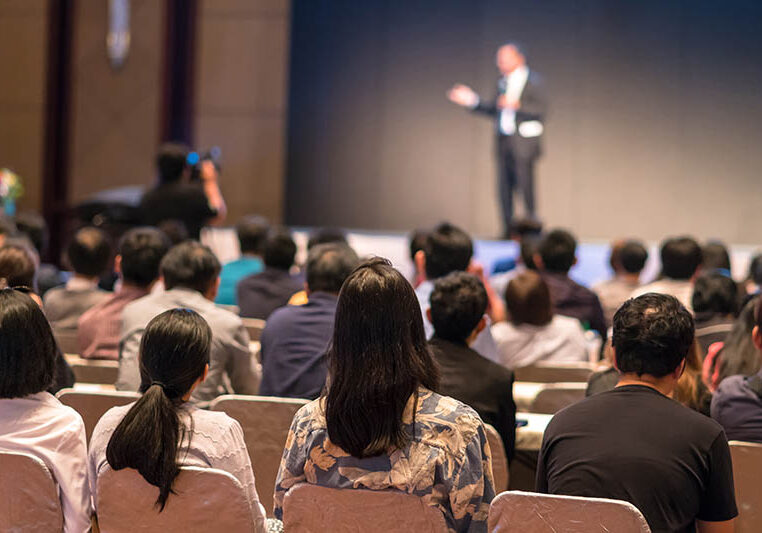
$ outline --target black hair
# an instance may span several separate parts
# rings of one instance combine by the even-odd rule
[[[119,253],[121,257],[121,270],[124,281],[141,287],[147,287],[159,277],[159,266],[164,256],[170,248],[170,242],[164,233],[154,227],[144,227],[133,229],[124,234],[119,244]]]
[[[693,310],[696,315],[703,314],[735,315],[738,313],[739,299],[738,287],[734,280],[722,274],[715,272],[710,272],[700,276],[696,281],[693,288],[692,303]]]
[[[346,279],[358,265],[359,259],[356,253],[347,245],[336,243],[328,243],[314,246],[309,252],[306,267],[306,283],[310,292],[325,292],[338,294],[342,285]]]
[[[179,181],[183,173],[187,166],[187,158],[189,151],[188,147],[180,143],[164,143],[159,149],[156,159],[157,168],[159,176],[159,183],[166,184]]]
[[[419,386],[435,390],[438,383],[438,370],[427,345],[419,303],[411,285],[386,259],[375,258],[364,262],[347,278],[339,294],[332,342],[328,353],[329,383],[325,401],[326,424],[330,440],[352,456],[360,458],[380,455],[394,448],[403,448],[411,437],[405,430],[402,417],[406,405]]]
[[[335,243],[344,244],[348,244],[347,238],[344,230],[337,228],[328,227],[322,228],[316,230],[310,234],[307,245],[308,250],[317,245],[322,244]]]
[[[111,258],[112,250],[108,236],[100,229],[93,227],[84,227],[77,231],[67,247],[66,252],[66,257],[69,265],[75,273],[89,277],[100,276],[107,267]]]
[[[473,332],[483,317],[488,305],[488,299],[484,284],[475,276],[465,272],[454,272],[436,280],[430,299],[431,320],[436,336],[443,339],[454,342],[464,342]]]
[[[415,257],[418,251],[425,251],[426,242],[428,237],[429,231],[428,229],[419,228],[411,232],[408,238],[409,240],[409,252],[411,260],[415,261]]]
[[[274,228],[270,233],[265,244],[264,263],[267,267],[288,271],[294,263],[297,247],[289,231],[283,228]]]
[[[639,241],[635,240],[628,240],[619,248],[617,257],[619,263],[625,272],[632,274],[639,274],[643,269],[648,258],[648,252],[644,245]]]
[[[18,398],[47,390],[53,382],[56,368],[57,346],[50,326],[42,310],[28,294],[10,288],[0,289],[0,398]]]
[[[202,293],[206,292],[216,280],[221,270],[221,266],[218,260],[210,248],[195,241],[186,241],[171,248],[162,259],[159,268],[167,291],[177,287],[190,288]]]
[[[44,254],[47,248],[49,236],[47,225],[44,218],[36,212],[26,211],[18,214],[15,218],[16,227],[20,233],[26,236],[32,243],[38,254]]]
[[[159,494],[156,504],[162,511],[172,488],[172,484],[179,471],[178,450],[186,431],[178,415],[183,396],[189,392],[196,381],[203,375],[209,360],[212,332],[208,325],[198,313],[188,309],[172,309],[157,316],[148,323],[140,345],[141,398],[133,405],[117,426],[108,443],[106,451],[106,459],[113,470],[128,468],[136,469],[147,482],[159,488]]]
[[[553,273],[561,273],[566,274],[570,270],[574,263],[577,243],[572,234],[565,230],[561,229],[555,229],[544,236],[538,247],[538,251],[543,263],[544,270]]]
[[[758,285],[762,285],[762,254],[756,254],[752,259],[750,263],[748,276],[751,281]]]
[[[182,220],[176,219],[168,219],[161,221],[158,225],[158,229],[166,235],[172,246],[182,243],[186,241],[190,240],[190,235],[186,225]]]
[[[23,286],[35,289],[36,285],[37,262],[31,249],[25,246],[7,242],[0,249],[0,281],[1,279],[0,287],[14,287]]]
[[[757,373],[760,368],[760,357],[752,339],[752,331],[756,323],[755,315],[760,298],[758,296],[749,300],[744,306],[733,324],[731,331],[726,336],[720,354],[719,382],[730,375],[742,375],[749,376]]]
[[[539,244],[541,240],[541,235],[525,235],[520,242],[520,254],[521,260],[525,267],[530,270],[537,270],[537,267],[534,261],[534,256],[538,251]]]
[[[438,225],[428,234],[424,250],[425,256],[425,266],[426,276],[430,281],[456,271],[465,271],[468,267],[473,254],[473,242],[467,233],[452,224],[446,222]]]
[[[241,253],[263,255],[269,229],[269,223],[266,218],[255,215],[249,215],[242,218],[236,225],[236,231],[240,247]]]
[[[686,357],[694,339],[695,328],[693,317],[674,296],[661,294],[648,293],[636,298],[628,300],[616,311],[613,321],[613,342],[617,368],[623,373],[647,374],[656,377],[663,377],[674,371]]]
[[[731,269],[731,265],[729,253],[726,246],[721,241],[709,241],[702,249],[702,261],[701,266],[705,271],[718,270],[724,270],[729,272]]]
[[[668,238],[662,245],[660,256],[661,254],[662,271],[663,275],[669,278],[679,280],[689,280],[696,272],[702,262],[702,251],[700,246],[692,237],[683,237]]]
[[[509,228],[509,233],[513,239],[521,240],[527,236],[536,237],[541,235],[543,227],[541,222],[535,219],[529,218],[521,218],[511,221]]]

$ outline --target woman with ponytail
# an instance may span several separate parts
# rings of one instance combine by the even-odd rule
[[[192,392],[207,377],[212,333],[208,325],[200,315],[189,309],[173,309],[159,315],[149,322],[140,345],[141,398],[133,404],[112,408],[100,419],[92,435],[89,457],[89,477],[92,494],[97,497],[97,477],[107,468],[118,470],[132,468],[138,471],[148,483],[158,488],[156,506],[161,512],[171,496],[173,482],[181,466],[197,466],[221,469],[235,476],[245,489],[257,532],[265,532],[265,514],[257,495],[253,473],[241,428],[238,422],[223,413],[197,409],[188,402]]]

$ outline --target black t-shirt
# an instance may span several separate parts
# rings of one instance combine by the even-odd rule
[[[159,186],[145,193],[140,204],[143,222],[148,225],[155,226],[166,220],[179,220],[184,223],[188,231],[190,238],[198,239],[200,235],[200,230],[209,219],[217,215],[217,211],[210,207],[209,202],[200,185],[178,182],[159,185]]]
[[[695,519],[707,521],[726,521],[737,516],[730,454],[726,438],[721,426],[712,420],[683,406],[647,386],[629,385],[592,396],[559,412],[551,421],[545,433],[538,463],[537,492],[553,494],[617,499],[631,502],[643,513],[653,532],[695,532]]]

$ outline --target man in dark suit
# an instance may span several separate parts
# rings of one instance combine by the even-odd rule
[[[455,398],[471,406],[480,416],[484,422],[493,426],[501,437],[508,459],[512,457],[515,445],[515,420],[516,408],[512,395],[514,377],[511,371],[479,355],[468,346],[486,326],[485,312],[488,300],[484,285],[474,275],[463,272],[455,272],[436,280],[427,315],[433,325],[435,332],[429,343],[433,354],[439,365],[441,375],[438,393]]]
[[[517,187],[523,196],[526,218],[536,219],[534,187],[534,165],[541,152],[541,141],[544,128],[543,122],[546,109],[546,101],[543,85],[538,74],[528,68],[525,55],[517,44],[510,43],[499,47],[495,61],[502,76],[498,80],[496,97],[490,101],[485,101],[467,85],[456,84],[448,93],[448,98],[454,103],[494,118],[496,127],[499,176],[499,187],[506,234],[508,234],[513,217],[513,190]]]

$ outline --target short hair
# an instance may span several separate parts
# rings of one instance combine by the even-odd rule
[[[430,299],[431,320],[436,336],[445,340],[456,342],[463,342],[471,335],[486,312],[488,301],[486,290],[481,281],[474,275],[464,272],[454,272],[436,280]]]
[[[264,258],[264,264],[268,267],[288,271],[294,263],[297,247],[289,231],[283,228],[277,228],[270,231],[265,245]]]
[[[310,292],[324,292],[338,294],[345,280],[359,264],[359,258],[352,248],[346,245],[338,243],[328,243],[314,246],[309,252],[306,267],[306,283]]]
[[[665,276],[672,279],[681,280],[689,280],[695,273],[702,262],[702,250],[698,243],[691,237],[684,236],[666,239],[662,245],[660,255],[661,255],[662,271]]]
[[[269,223],[266,218],[255,215],[249,215],[242,218],[236,225],[236,231],[240,247],[241,253],[248,253],[260,255],[263,254],[269,228]]]
[[[32,251],[24,246],[16,244],[7,243],[0,248],[0,287],[19,287],[21,286],[36,289],[36,279],[37,263]]]
[[[509,233],[513,239],[514,236],[520,240],[527,236],[531,236],[538,237],[542,232],[543,226],[541,222],[532,218],[520,218],[512,221],[509,227]]]
[[[616,311],[613,321],[613,346],[615,350],[616,365],[621,373],[647,374],[656,377],[663,377],[674,371],[686,357],[694,339],[695,328],[693,317],[677,299],[670,295],[648,293],[636,298],[628,300]]]
[[[308,250],[317,245],[331,243],[348,244],[346,234],[344,230],[340,228],[330,227],[326,227],[324,228],[320,228],[312,232],[309,237],[307,245]]]
[[[538,251],[539,244],[541,236],[527,235],[520,240],[520,256],[523,263],[527,269],[534,270],[538,270],[534,260],[534,256]]]
[[[425,251],[426,242],[429,233],[429,229],[419,228],[412,231],[409,236],[409,254],[411,260],[415,261],[415,257],[418,251]]]
[[[511,322],[516,325],[528,324],[538,326],[548,325],[553,317],[553,312],[549,286],[536,271],[528,270],[519,274],[508,283],[505,294],[506,306],[509,313]]]
[[[53,382],[56,367],[57,347],[49,324],[42,310],[28,294],[10,288],[0,289],[0,398],[18,398],[47,390]]]
[[[515,48],[518,53],[524,57],[528,63],[528,58],[527,51],[526,47],[522,44],[515,41],[508,41],[503,43],[498,47],[501,48],[508,46]]]
[[[187,158],[189,151],[188,147],[180,143],[173,143],[172,142],[162,144],[159,149],[157,154],[156,161],[159,178],[159,182],[163,184],[177,182],[182,176],[183,172],[187,166]]]
[[[17,228],[13,220],[5,216],[0,215],[0,235],[8,237],[12,236],[16,234]]]
[[[716,270],[724,270],[730,273],[731,267],[731,263],[729,253],[727,247],[721,241],[709,241],[702,249],[702,268],[707,271]]]
[[[206,292],[216,280],[219,275],[221,268],[219,261],[210,248],[195,241],[186,241],[171,248],[162,259],[160,265],[160,272],[163,278],[166,289],[170,290],[177,287],[194,289],[202,293]]]
[[[159,277],[159,266],[164,256],[170,248],[170,242],[164,233],[154,227],[142,227],[133,229],[124,234],[119,244],[119,253],[121,257],[121,270],[124,281],[131,283],[140,287],[147,287]]]
[[[168,219],[161,221],[158,225],[158,229],[166,235],[172,245],[177,245],[190,239],[190,235],[186,225],[182,220],[176,219]]]
[[[49,237],[48,229],[45,219],[36,212],[26,211],[18,214],[15,218],[16,229],[31,241],[33,245],[39,254],[43,254],[46,250]]]
[[[628,240],[619,248],[618,255],[618,259],[619,263],[626,273],[637,274],[642,271],[648,258],[648,252],[644,245],[639,241],[635,240]]]
[[[568,273],[574,263],[577,243],[575,239],[571,233],[562,229],[556,229],[546,234],[540,243],[538,249],[545,270],[552,273]]]
[[[92,277],[101,275],[108,265],[111,258],[112,250],[108,237],[102,230],[94,227],[84,227],[76,232],[66,249],[66,255],[69,265],[74,272],[83,276]]]
[[[473,254],[473,242],[467,233],[452,224],[446,222],[438,225],[427,235],[424,251],[426,260],[425,265],[426,276],[430,281],[456,271],[465,271],[468,267]]]
[[[756,254],[752,259],[750,263],[749,269],[749,273],[748,277],[757,285],[762,285],[762,254]]]
[[[727,276],[717,272],[709,272],[700,276],[695,283],[692,298],[692,305],[694,313],[707,313],[727,315],[736,315],[739,310],[739,295],[737,285],[733,279]]]

